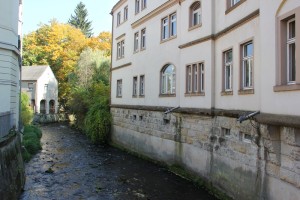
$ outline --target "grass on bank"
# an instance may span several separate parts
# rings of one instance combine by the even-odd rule
[[[34,155],[40,150],[42,149],[41,143],[40,140],[42,136],[42,131],[36,126],[30,125],[26,125],[24,128],[23,137],[22,146],[24,146],[24,151],[22,152],[23,160],[26,162],[28,162],[32,157]]]

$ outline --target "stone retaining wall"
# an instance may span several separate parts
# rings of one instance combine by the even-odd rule
[[[25,181],[25,171],[23,162],[21,154],[21,141],[19,133],[12,133],[4,138],[0,138],[0,200],[11,200],[18,199],[24,185]]]
[[[34,116],[33,123],[45,124],[49,123],[62,122],[69,121],[68,115],[64,113],[58,114],[46,114],[36,113]]]
[[[278,127],[247,121],[240,123],[235,118],[220,116],[202,116],[194,114],[171,113],[166,115],[162,112],[121,108],[112,108],[111,111],[113,117],[112,136],[112,142],[122,146],[130,150],[170,165],[176,164],[197,175],[209,182],[235,199],[297,199],[300,187],[300,133],[298,129],[283,127]]]

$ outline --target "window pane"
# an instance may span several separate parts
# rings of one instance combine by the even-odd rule
[[[252,64],[250,59],[246,60],[244,62],[244,87],[251,87],[252,85]]]
[[[144,83],[144,76],[140,76],[140,95],[144,95],[144,86],[145,88]]]
[[[198,66],[199,65],[195,64],[193,66],[193,77],[194,75],[193,82],[193,92],[198,92],[198,83],[199,85],[198,80]]]
[[[290,23],[289,21],[289,34],[288,38],[290,39],[295,38],[295,21],[291,21]]]
[[[176,15],[172,15],[171,18],[171,36],[173,36],[177,34],[176,31],[177,33],[177,26],[176,19]]]
[[[137,94],[137,77],[134,77],[133,80],[133,96],[136,96]]]
[[[176,83],[175,85],[176,81],[175,73],[173,73],[171,77],[171,93],[174,94],[175,94],[175,87]]]
[[[187,66],[187,92],[191,92],[191,83],[192,77],[191,70],[191,66]]]
[[[230,50],[231,51],[227,51],[225,54],[225,63],[232,62],[232,51]]]
[[[293,44],[289,44],[289,53],[288,57],[289,55],[288,61],[289,59],[289,80],[290,82],[295,81],[296,68],[295,63],[295,43],[291,43]]]
[[[248,57],[253,56],[253,44],[251,43],[249,43],[245,45],[244,48],[244,57]]]
[[[161,87],[162,85],[161,92],[161,93],[165,94],[170,93],[174,93],[175,91],[175,67],[172,65],[168,65],[164,70],[162,73],[162,82]]]
[[[201,92],[204,92],[204,77],[205,79],[204,75],[205,71],[204,73],[204,65],[202,64],[200,64],[200,66],[201,72],[200,70],[201,76]]]
[[[231,89],[231,65],[227,65],[226,67],[225,65],[225,89],[227,90]]]
[[[135,13],[139,13],[140,7],[140,1],[138,0],[136,0],[135,5]]]
[[[163,75],[162,75],[162,80],[161,87],[162,85],[161,92],[163,94],[167,93],[165,92],[166,84],[165,76]]]
[[[231,0],[231,6],[232,6],[238,3],[240,0]]]
[[[197,25],[198,23],[198,14],[197,13],[193,13],[193,25]]]

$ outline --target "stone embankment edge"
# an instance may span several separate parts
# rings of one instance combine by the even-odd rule
[[[145,155],[143,155],[135,151],[130,150],[118,144],[111,141],[109,143],[110,147],[111,146],[139,158],[155,164],[165,168],[172,173],[191,182],[196,185],[196,186],[206,190],[207,191],[212,195],[221,200],[231,200],[233,199],[217,188],[213,186],[211,182],[210,181],[205,179],[206,178],[199,177],[199,175],[194,174],[178,165],[168,165],[167,163],[153,159],[152,158]]]

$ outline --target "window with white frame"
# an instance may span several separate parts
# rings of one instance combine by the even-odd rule
[[[192,78],[192,65],[188,65],[187,68],[187,74],[186,78],[187,76],[186,87],[186,93],[192,93],[192,81],[193,83]]]
[[[144,96],[145,94],[145,76],[144,75],[140,75],[140,79],[139,90],[139,94],[140,96]]]
[[[193,27],[201,24],[201,13],[202,15],[201,10],[201,5],[200,1],[197,1],[193,3],[190,7],[190,27]]]
[[[146,8],[147,6],[147,0],[140,0],[142,1],[141,8],[142,10]]]
[[[146,28],[145,28],[141,30],[141,49],[145,49],[146,47]]]
[[[192,94],[203,93],[204,91],[204,64],[202,63],[195,63],[186,66],[186,93],[188,94]]]
[[[200,65],[200,93],[204,93],[205,91],[205,70],[204,65],[202,62]]]
[[[125,40],[123,40],[117,43],[117,59],[120,59],[124,57],[125,51]]]
[[[139,32],[136,32],[134,35],[134,52],[137,52],[139,49]]]
[[[127,21],[128,19],[128,6],[125,6],[124,9],[124,21]]]
[[[122,79],[118,79],[120,80],[117,80],[117,89],[116,93],[117,95],[115,96],[120,97],[122,97]]]
[[[240,0],[230,0],[231,2],[230,6],[231,4],[231,7],[240,2]]]
[[[33,83],[28,83],[28,90],[33,90]]]
[[[227,14],[234,9],[243,3],[247,1],[245,0],[226,0],[227,7],[227,11],[226,9],[225,14]]]
[[[178,35],[177,34],[177,24],[176,13],[175,13],[171,15],[170,18],[171,22],[170,31],[170,37]]]
[[[193,87],[193,92],[198,92],[199,90],[199,79],[200,81],[199,76],[199,67],[201,67],[197,64],[194,64],[192,65],[193,69],[193,85],[192,89]]]
[[[162,19],[162,40],[168,39],[169,37],[169,17],[165,17],[167,18]]]
[[[117,26],[121,24],[121,12],[118,12],[117,15]]]
[[[44,87],[44,91],[46,91],[47,93],[48,89],[48,84],[45,84]]]
[[[288,84],[294,84],[296,80],[296,27],[295,18],[288,20],[287,23],[287,76]]]
[[[121,57],[124,57],[125,53],[125,40],[122,40],[121,43]]]
[[[253,89],[253,45],[252,41],[242,45],[242,89]]]
[[[162,40],[165,40],[176,36],[177,34],[177,17],[176,13],[174,13],[170,15],[169,16],[162,19],[162,31],[161,29],[162,37],[161,35]]]
[[[136,76],[137,77],[133,77],[133,96],[137,96],[137,91],[138,81],[138,77]]]
[[[232,49],[231,49],[227,51],[225,51],[223,56],[224,60],[224,64],[223,71],[224,69],[223,86],[223,90],[226,91],[232,91],[232,81],[233,83],[232,76]]]
[[[276,70],[276,84],[273,88],[273,92],[291,91],[300,90],[300,58],[299,54],[300,38],[298,38],[299,34],[298,29],[299,31],[300,13],[300,5],[291,10],[278,16],[276,22],[277,32],[276,37],[277,35],[276,42],[277,42],[276,55],[278,66]]]
[[[138,14],[140,11],[140,0],[135,0],[135,14]]]
[[[175,69],[174,65],[168,64],[162,68],[161,75],[161,91],[160,89],[161,94],[175,94],[176,85],[175,78]]]

